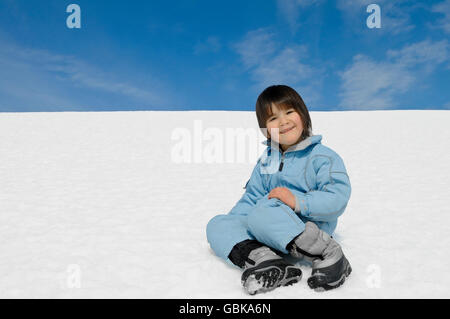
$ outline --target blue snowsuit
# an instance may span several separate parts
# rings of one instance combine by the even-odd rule
[[[305,229],[305,222],[310,221],[316,223],[319,228],[331,235],[337,226],[337,219],[344,211],[351,195],[351,185],[342,159],[336,152],[321,144],[322,135],[313,135],[290,147],[283,152],[277,147],[272,149],[269,141],[264,142],[268,146],[258,161],[245,188],[245,193],[228,214],[217,215],[210,220],[207,226],[207,239],[215,254],[230,263],[228,256],[235,244],[248,239],[254,239],[287,255],[286,246]],[[277,198],[268,199],[269,192],[276,187],[286,187],[292,192],[296,199],[295,211]]]

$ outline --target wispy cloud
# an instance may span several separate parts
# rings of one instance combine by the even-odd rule
[[[271,56],[275,53],[277,44],[274,40],[275,33],[266,28],[262,28],[256,30],[250,31],[246,34],[242,40],[238,42],[233,45],[234,48],[240,56],[243,63],[247,68],[255,67],[262,64],[271,58]]]
[[[362,109],[385,108],[398,107],[396,97],[400,94],[404,93],[412,89],[412,85],[420,77],[428,75],[436,69],[440,64],[447,63],[450,59],[450,43],[446,40],[434,42],[430,40],[426,40],[421,42],[408,45],[399,50],[389,50],[386,54],[386,59],[382,61],[376,61],[364,55],[359,54],[354,57],[351,65],[346,68],[340,75],[342,82],[340,95],[341,99],[340,106],[344,108],[350,108],[357,107]]]
[[[387,50],[387,56],[388,58],[395,61],[395,63],[406,68],[412,68],[416,66],[421,66],[428,73],[434,71],[438,65],[449,60],[450,54],[450,49],[448,40],[434,41],[427,40],[407,45],[399,50]]]
[[[323,2],[323,0],[277,0],[277,8],[278,12],[281,16],[288,24],[292,32],[296,32],[300,25],[299,15],[302,9],[313,5],[319,4]]]
[[[222,46],[222,45],[218,37],[213,36],[209,36],[202,42],[197,43],[194,48],[194,54],[211,53],[215,53],[219,52]]]
[[[338,0],[336,3],[337,8],[343,12],[345,21],[357,32],[366,26],[366,18],[370,14],[365,10],[369,4],[376,3],[381,7],[381,13],[382,27],[379,32],[383,33],[397,34],[410,31],[416,27],[410,18],[410,13],[418,7],[423,7],[424,5],[418,4],[412,0],[399,0],[395,1],[385,0],[378,0],[374,2],[373,0]],[[300,15],[302,10],[315,5],[319,5],[325,2],[324,0],[277,0],[277,11],[288,24],[293,32],[297,31],[301,23]],[[436,7],[436,10],[443,10],[448,13],[446,5]]]
[[[446,0],[444,1],[439,3],[433,6],[432,7],[431,11],[433,12],[443,14],[441,15],[445,16],[437,20],[437,26],[443,29],[446,33],[450,33],[450,0]]]
[[[308,100],[317,100],[318,96],[317,90],[321,77],[321,71],[304,62],[307,60],[308,53],[306,45],[290,44],[282,45],[276,41],[276,33],[266,28],[262,28],[247,33],[242,40],[234,44],[234,48],[239,55],[243,64],[255,85],[255,89],[259,90],[270,85],[279,84],[285,84],[290,85],[309,97]]]
[[[4,110],[21,108],[31,110],[37,107],[51,110],[56,109],[62,110],[66,107],[75,107],[86,106],[83,98],[73,92],[75,88],[80,91],[89,90],[91,94],[97,92],[97,95],[112,95],[132,100],[132,104],[141,103],[146,105],[159,104],[162,100],[156,92],[142,88],[122,79],[110,71],[105,71],[82,60],[72,56],[57,54],[44,50],[25,48],[1,40],[0,51],[0,63],[2,71],[0,75],[0,95],[1,99],[0,108]],[[90,105],[94,107],[99,105]]]
[[[377,62],[366,56],[362,55],[356,55],[353,59],[353,64],[340,74],[342,81],[342,89],[340,106],[344,108],[352,108],[357,107],[362,109],[383,108],[388,108],[394,106],[394,95],[406,91],[414,80],[413,76],[404,68],[391,62]]]

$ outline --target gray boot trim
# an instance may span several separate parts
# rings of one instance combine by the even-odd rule
[[[301,250],[313,256],[318,256],[312,260],[313,269],[325,268],[334,264],[342,258],[343,254],[342,250],[339,244],[325,232],[318,228],[316,224],[312,222],[307,222],[305,225],[305,230],[297,238],[294,243]],[[299,251],[297,254],[302,255]],[[295,257],[294,253],[291,254]]]
[[[307,222],[305,225],[305,229],[297,238],[294,243],[297,247],[306,252],[312,255],[323,255],[323,253],[327,247],[331,240],[331,237],[325,232],[319,229],[315,223],[311,222]]]
[[[343,252],[340,246],[337,242],[332,239],[331,238],[331,242],[325,250],[323,254],[323,260],[319,259],[314,259],[312,264],[312,268],[315,269],[325,268],[330,266],[338,262],[343,256]]]
[[[283,259],[268,247],[267,246],[263,246],[258,248],[251,251],[248,257],[248,258],[256,264],[253,265],[246,261],[245,264],[245,269],[256,266],[262,262],[269,260],[279,259]]]

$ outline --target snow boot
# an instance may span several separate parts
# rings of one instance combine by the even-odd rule
[[[329,235],[325,232],[319,229],[315,223],[311,222],[306,222],[304,231],[292,241],[288,248],[292,256],[299,258],[306,256],[312,258],[312,271],[311,276],[307,281],[309,287],[317,291],[321,291],[333,289],[342,285],[350,274],[352,270],[350,265],[343,253],[341,246]]]
[[[285,261],[271,249],[266,246],[262,246],[251,251],[245,262],[244,271],[241,278],[241,281],[245,289],[250,295],[270,291],[278,287],[291,285],[300,281],[302,274],[301,269]]]

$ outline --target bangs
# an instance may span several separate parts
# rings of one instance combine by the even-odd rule
[[[286,102],[278,102],[280,103],[274,102],[269,102],[271,103],[266,103],[266,105],[262,107],[261,118],[262,122],[265,123],[273,114],[272,106],[275,105],[278,109],[286,111],[286,110],[291,109],[295,109],[297,113],[298,112],[297,108],[296,108],[292,105]]]
[[[267,114],[267,118],[268,118],[273,115],[273,113],[272,106],[275,105],[278,109],[286,111],[287,110],[292,108],[295,109],[293,106],[285,102],[277,103],[273,102],[267,105],[266,104],[266,108],[265,113]]]

